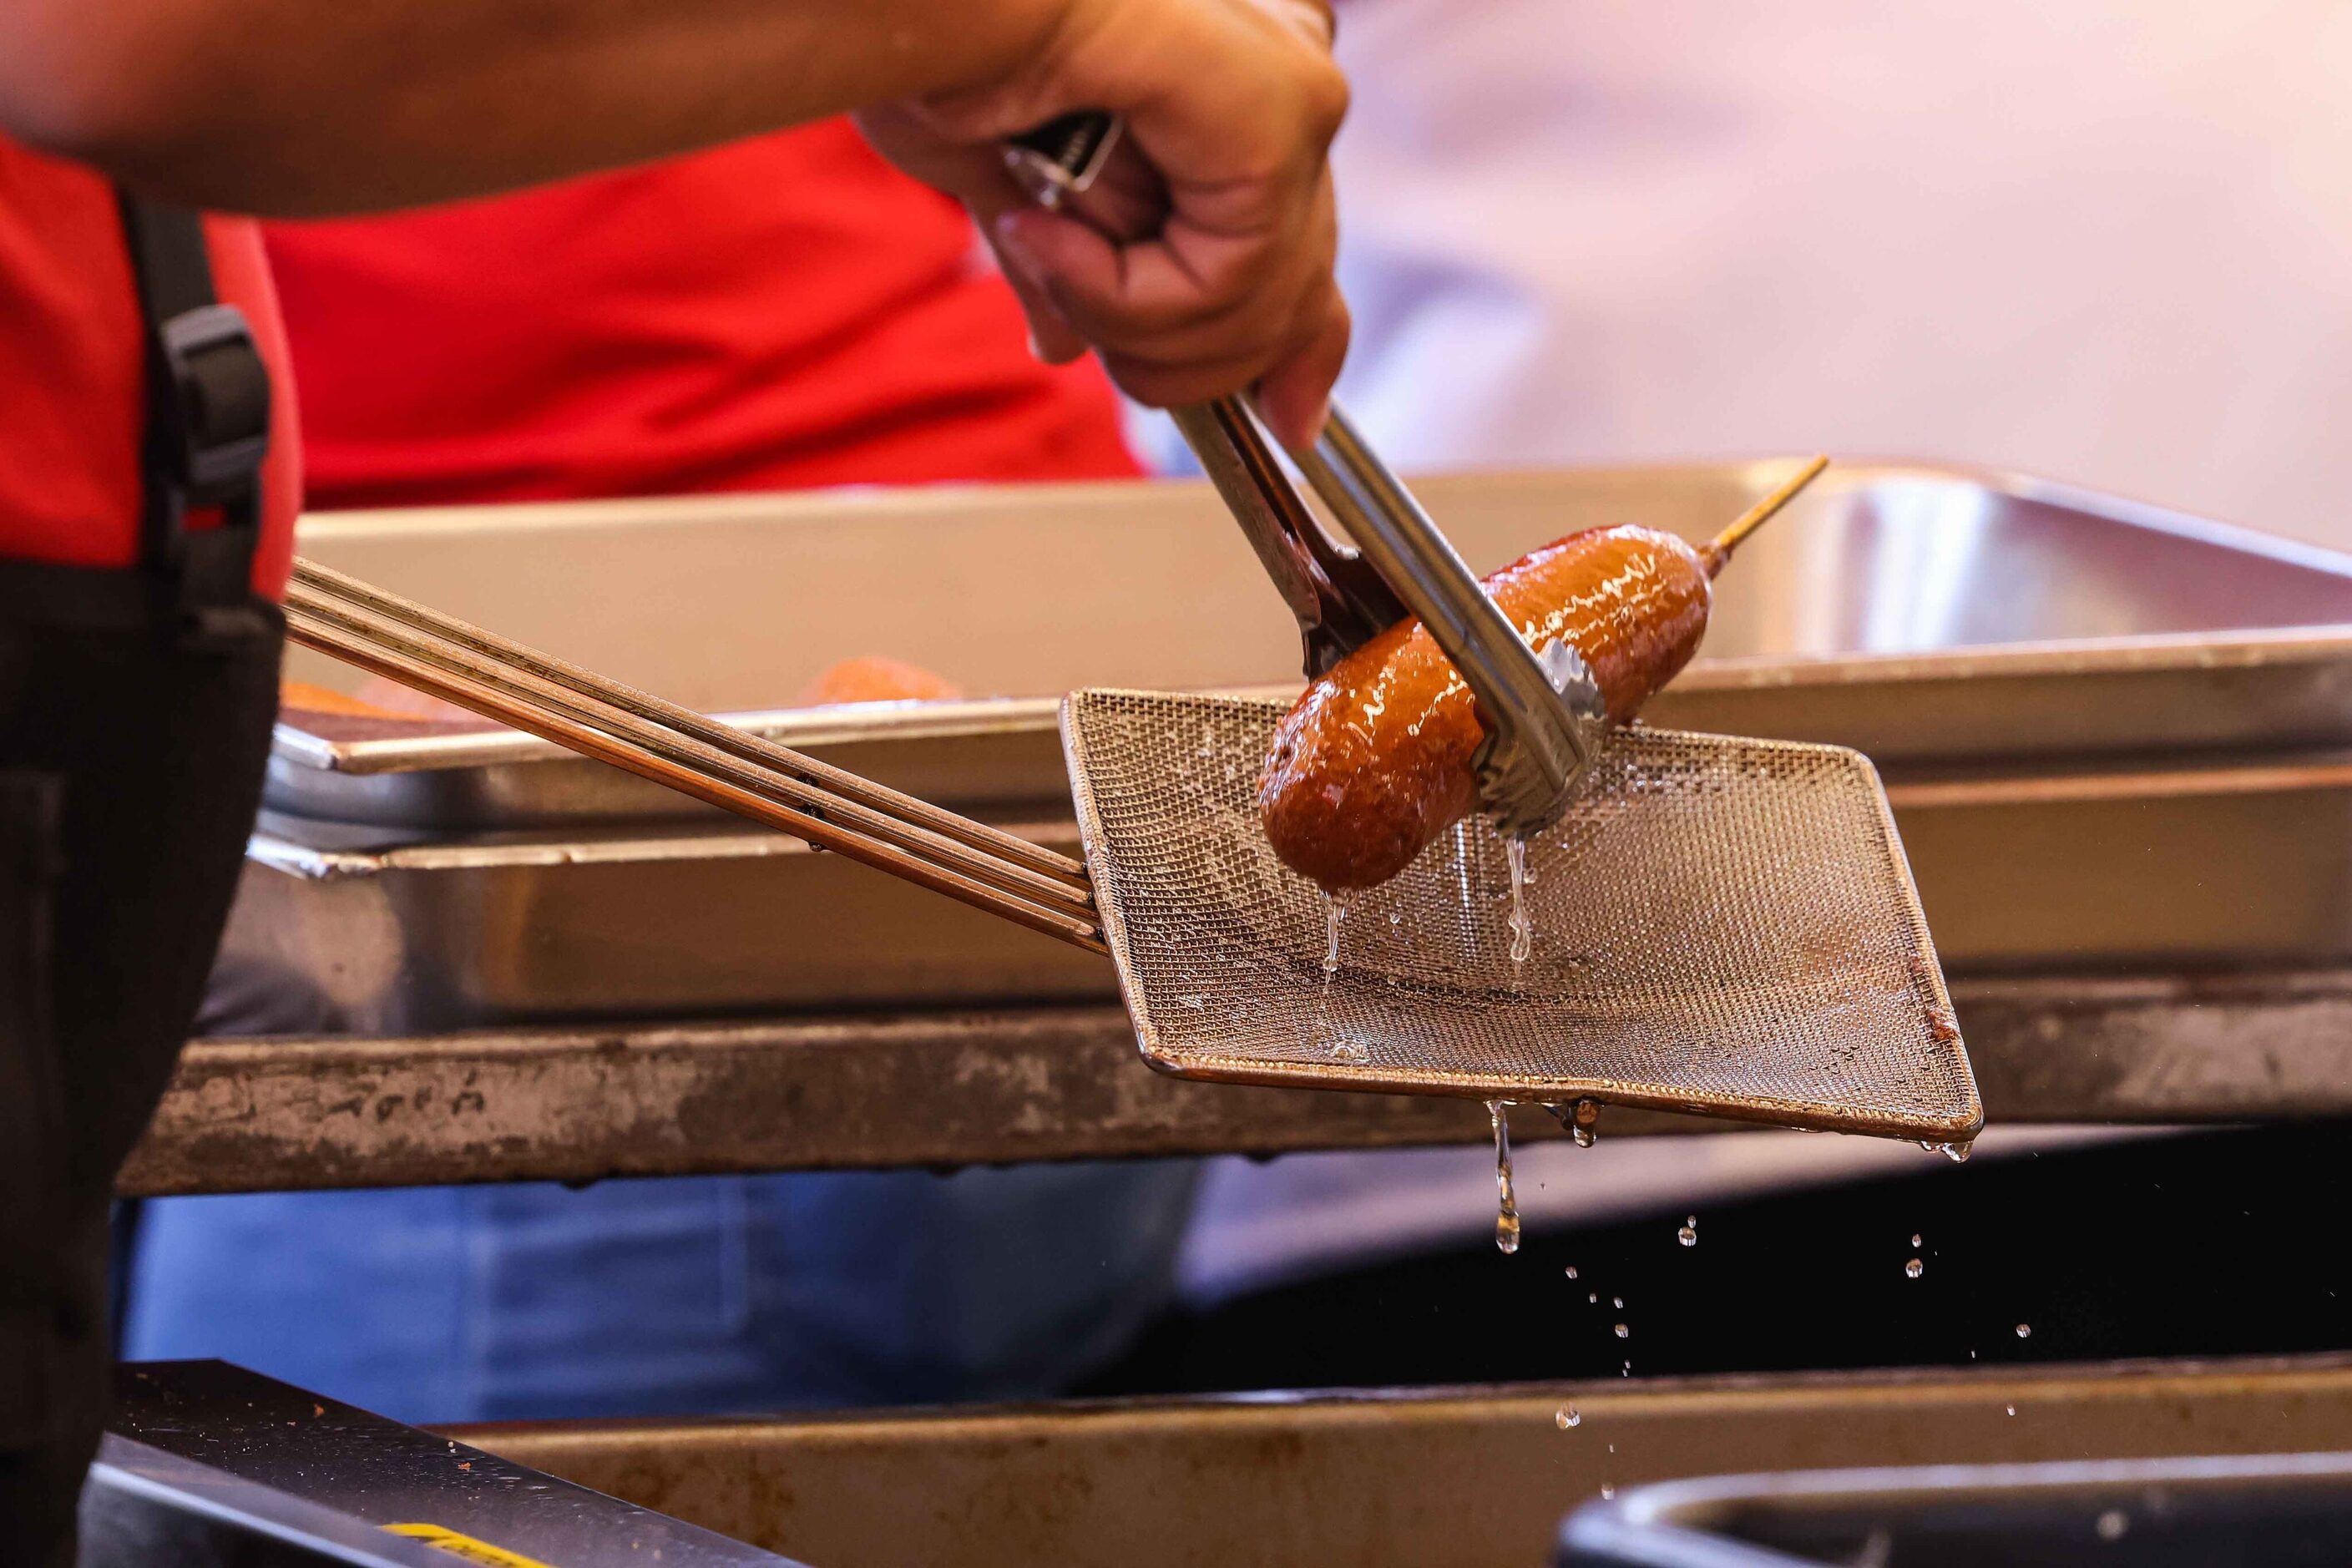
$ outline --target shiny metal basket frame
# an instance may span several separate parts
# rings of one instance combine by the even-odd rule
[[[1064,703],[1063,739],[1102,928],[1147,1059],[1173,1075],[1213,1080],[1565,1104],[1581,1100],[1963,1145],[1981,1127],[1982,1107],[1886,800],[1869,760],[1843,748],[1630,729],[1613,737],[1566,819],[1531,842],[1524,899],[1532,941],[1516,962],[1507,848],[1484,821],[1465,821],[1392,881],[1338,904],[1275,859],[1256,818],[1257,768],[1283,704],[1242,699],[1088,689]]]

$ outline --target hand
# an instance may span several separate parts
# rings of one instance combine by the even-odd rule
[[[1318,432],[1349,342],[1349,317],[1332,276],[1337,224],[1326,153],[1346,109],[1346,84],[1330,58],[1331,14],[1320,0],[1060,0],[1063,8],[1037,52],[996,79],[866,109],[857,118],[868,139],[898,166],[965,203],[1024,304],[1039,357],[1059,363],[1092,348],[1128,395],[1155,407],[1194,403],[1255,386],[1261,410],[1280,439],[1304,446]],[[1126,121],[1121,142],[1094,190],[1057,213],[1038,208],[1004,167],[1001,146],[1010,136],[1077,109],[1112,111]]]

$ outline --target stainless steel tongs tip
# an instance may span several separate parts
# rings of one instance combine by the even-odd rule
[[[1591,762],[1601,703],[1578,650],[1558,642],[1541,658],[1495,604],[1411,491],[1335,405],[1315,447],[1291,455],[1357,551],[1342,551],[1330,542],[1269,450],[1253,413],[1237,398],[1176,412],[1178,424],[1300,624],[1310,680],[1408,613],[1417,616],[1464,677],[1489,729],[1476,759],[1483,806],[1507,835],[1528,836],[1559,818]]]

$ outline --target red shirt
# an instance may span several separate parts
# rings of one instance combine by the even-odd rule
[[[383,217],[271,225],[267,234],[304,394],[310,493],[314,506],[342,507],[889,482],[1122,476],[1138,471],[1120,437],[1114,395],[1093,363],[1052,369],[1033,359],[1012,294],[986,265],[961,207],[892,170],[839,120],[661,163],[503,196]]]
[[[139,458],[145,409],[142,328],[125,240],[110,184],[84,167],[44,156],[0,137],[0,557],[105,569],[129,567],[137,561],[142,494]],[[271,370],[275,393],[269,462],[265,472],[263,536],[253,574],[257,590],[275,598],[284,589],[299,489],[299,442],[288,356],[257,232],[250,223],[211,217],[206,220],[217,292],[244,310]]]

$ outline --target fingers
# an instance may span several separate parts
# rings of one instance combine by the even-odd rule
[[[1041,280],[995,238],[993,219],[1003,211],[1028,206],[1031,198],[1006,169],[1001,149],[993,143],[965,143],[940,137],[916,107],[906,105],[886,105],[866,109],[856,117],[859,128],[877,151],[906,173],[962,201],[993,251],[1000,270],[1024,312],[1032,353],[1046,363],[1066,363],[1083,356],[1090,346],[1055,309]]]
[[[973,213],[1024,307],[1039,356],[1058,362],[1090,345],[1124,391],[1155,406],[1196,402],[1260,385],[1269,416],[1287,436],[1312,437],[1348,345],[1348,317],[1332,279],[1338,232],[1326,157],[1348,102],[1346,84],[1329,58],[1330,8],[1323,0],[1067,0],[1066,15],[1041,52],[1012,75],[861,115],[868,134],[895,163],[961,199]],[[1056,213],[1034,208],[1005,173],[999,151],[1006,135],[1076,107],[1120,114],[1127,131],[1096,185]]]
[[[1013,271],[1048,299],[1062,321],[1097,349],[1113,377],[1130,396],[1157,407],[1201,401],[1267,381],[1290,426],[1312,435],[1346,349],[1347,314],[1331,277],[1338,237],[1328,182],[1319,179],[1309,200],[1273,236],[1211,232],[1183,216],[1174,216],[1155,239],[1124,246],[1065,216],[1020,207],[1001,214],[991,234]]]
[[[1129,139],[1165,184],[1168,216],[1152,234],[1102,237],[1043,214],[1007,214],[1000,223],[1009,248],[1023,252],[1061,315],[1096,346],[1111,375],[1129,395],[1154,406],[1191,403],[1260,386],[1285,437],[1314,435],[1348,344],[1347,314],[1333,280],[1338,229],[1327,153],[1347,109],[1347,84],[1329,58],[1330,10],[1321,0],[1194,0],[1158,12],[1149,0],[1120,0],[1117,28],[1073,42],[1066,66],[1074,74],[1137,72],[1144,62],[1179,62],[1174,74],[1128,111]]]
[[[1044,279],[1032,273],[1030,261],[998,240],[993,226],[983,226],[1002,273],[1016,297],[1026,320],[1031,353],[1046,364],[1069,363],[1084,356],[1092,345],[1070,323],[1052,300]]]
[[[1346,357],[1351,331],[1350,315],[1336,284],[1329,284],[1308,318],[1305,335],[1289,354],[1280,359],[1257,383],[1258,410],[1279,442],[1295,451],[1312,446],[1328,421],[1332,392]]]

